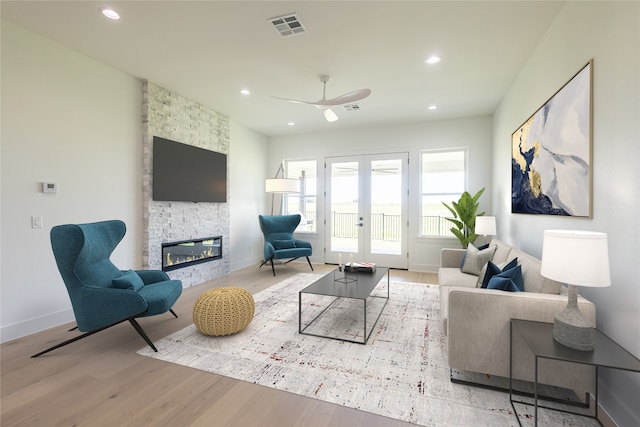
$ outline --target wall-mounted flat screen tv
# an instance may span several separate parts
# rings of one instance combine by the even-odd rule
[[[158,201],[218,202],[227,202],[227,156],[224,154],[154,136],[153,141],[153,180],[152,184],[153,194],[153,200]]]

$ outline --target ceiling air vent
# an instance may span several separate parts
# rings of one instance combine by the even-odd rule
[[[351,104],[347,105],[344,105],[344,109],[347,111],[359,111],[360,109],[359,105],[357,104]]]
[[[299,34],[306,32],[306,29],[299,19],[295,14],[291,14],[282,16],[269,19],[269,20],[283,37]]]

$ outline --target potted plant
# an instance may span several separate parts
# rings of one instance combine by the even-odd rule
[[[477,213],[479,206],[478,200],[486,188],[482,188],[473,197],[469,192],[465,191],[457,202],[452,202],[451,206],[443,202],[443,205],[452,213],[453,218],[445,218],[456,226],[450,229],[453,234],[458,238],[463,248],[467,248],[468,244],[474,242],[478,236],[475,233],[475,221],[477,216],[483,216],[486,212]]]

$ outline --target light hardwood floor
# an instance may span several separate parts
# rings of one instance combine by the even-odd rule
[[[0,345],[1,381],[0,423],[3,427],[16,426],[367,426],[410,426],[410,424],[360,411],[141,356],[135,353],[146,344],[129,323],[123,323],[34,359],[30,356],[52,345],[70,338],[78,333],[68,331],[74,324],[60,326]],[[269,267],[250,267],[204,284],[185,289],[174,309],[178,315],[178,320],[169,314],[140,319],[140,323],[152,340],[156,341],[191,324],[193,302],[206,289],[224,286],[238,286],[255,293],[298,273],[311,271],[306,263],[291,263],[284,266],[276,266],[277,277],[273,277]],[[428,283],[437,283],[437,274],[391,270],[391,280]],[[315,272],[328,272],[336,266],[314,265]]]

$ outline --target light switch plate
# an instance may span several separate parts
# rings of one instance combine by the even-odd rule
[[[32,216],[31,219],[31,223],[32,229],[39,229],[43,228],[43,223],[42,216]]]

